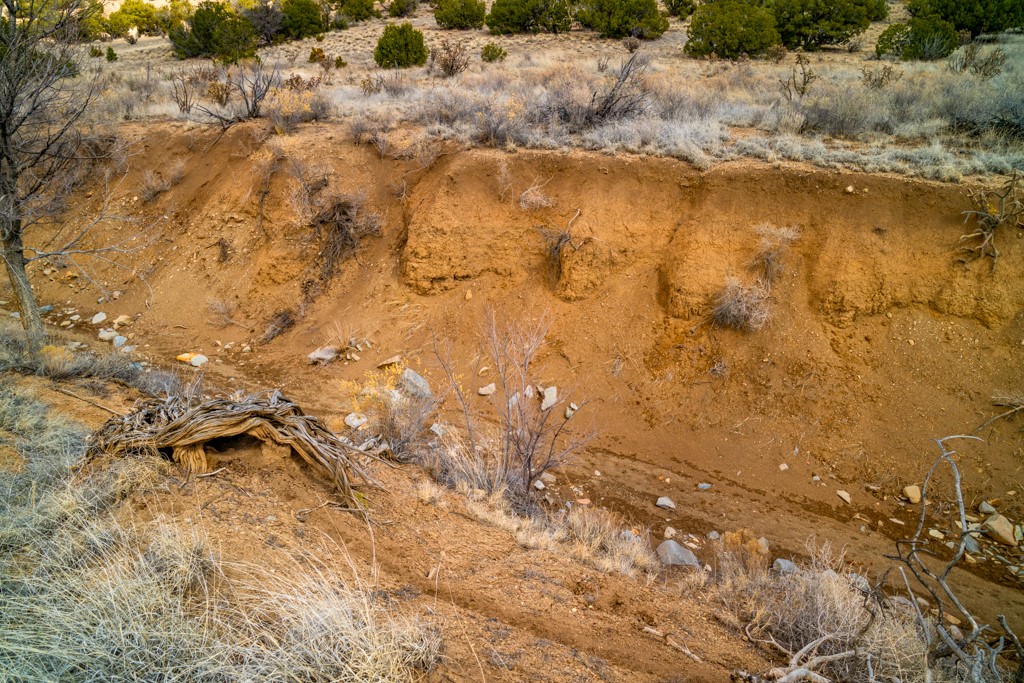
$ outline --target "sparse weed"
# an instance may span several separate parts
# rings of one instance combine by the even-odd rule
[[[768,290],[761,284],[747,285],[735,278],[729,278],[724,289],[718,296],[711,317],[715,325],[737,330],[750,332],[760,330],[768,321],[770,315]]]

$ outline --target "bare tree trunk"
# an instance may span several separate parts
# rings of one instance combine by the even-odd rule
[[[2,231],[10,237],[0,236],[0,254],[5,264],[8,277],[18,302],[22,324],[28,335],[29,346],[32,353],[37,354],[43,346],[45,339],[45,327],[33,292],[26,271],[22,239],[19,229]]]

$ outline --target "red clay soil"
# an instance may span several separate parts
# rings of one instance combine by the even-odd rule
[[[446,148],[431,165],[413,151],[382,160],[374,147],[351,145],[345,127],[326,124],[268,140],[258,125],[237,125],[219,137],[207,129],[164,124],[125,129],[137,148],[113,206],[148,226],[154,241],[132,257],[132,271],[101,267],[97,277],[120,298],[97,305],[97,292],[58,270],[33,273],[41,303],[134,319],[129,330],[139,356],[167,366],[182,351],[208,355],[208,377],[218,386],[279,387],[310,410],[337,420],[351,410],[351,384],[397,353],[439,388],[444,382],[431,348],[434,337],[451,340],[464,385],[482,411],[488,405],[475,389],[494,380],[479,352],[479,330],[488,306],[510,319],[550,321],[535,380],[586,406],[575,419],[599,434],[560,475],[556,494],[615,509],[659,539],[666,525],[695,535],[746,528],[769,539],[772,556],[803,557],[808,536],[846,547],[848,559],[875,571],[914,525],[916,510],[898,499],[903,485],[920,482],[938,451],[930,439],[972,431],[996,413],[989,397],[1024,388],[1024,243],[1021,231],[1000,233],[1000,262],[957,260],[968,188],[899,177],[835,172],[792,165],[724,164],[703,173],[674,160],[581,153]],[[365,563],[374,549],[384,583],[444,616],[451,646],[449,680],[722,680],[733,667],[759,668],[763,655],[740,639],[720,609],[679,597],[671,575],[658,585],[601,574],[543,552],[522,550],[506,532],[482,526],[464,514],[419,503],[409,469],[385,473],[390,492],[370,492],[375,547],[363,524],[340,513],[317,513],[301,526],[292,515],[331,496],[297,463],[240,445],[228,480],[202,480],[157,508],[201,514],[213,539],[257,561],[265,548],[294,545],[339,538]],[[325,291],[311,298],[318,256],[294,170],[301,166],[307,179],[327,175],[321,194],[366,192],[367,206],[383,217],[382,235],[364,242]],[[957,444],[969,504],[991,499],[1014,522],[1024,519],[1020,424],[1001,420],[982,431],[983,442]],[[764,224],[798,229],[770,293],[770,320],[761,331],[743,332],[715,326],[710,313],[729,277],[752,283]],[[965,598],[988,620],[999,610],[1024,627],[1024,593],[1006,564],[989,560],[954,572]],[[312,367],[305,354],[337,337],[373,340],[359,360]],[[145,171],[165,172],[176,159],[187,163],[183,181],[148,204],[138,198]],[[705,661],[700,665],[641,631],[643,624],[677,631]],[[929,527],[950,532],[948,477],[934,497]],[[572,239],[553,268],[542,231],[569,227]],[[290,310],[297,324],[268,343],[257,343],[272,316]],[[519,196],[535,185],[552,205],[524,210]],[[210,300],[228,304],[234,323],[225,323],[207,309]],[[78,322],[67,334],[94,342],[95,329]],[[99,243],[133,228],[121,226],[93,236]],[[98,186],[79,205],[83,213],[99,202]],[[674,512],[654,507],[662,494],[676,500]],[[1022,564],[1019,550],[1005,550],[1008,564]]]

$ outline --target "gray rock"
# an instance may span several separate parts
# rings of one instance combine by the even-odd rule
[[[663,537],[667,540],[672,539],[677,536],[677,531],[673,528],[671,526],[667,526],[664,531]]]
[[[103,312],[98,312],[92,317],[91,322],[93,325],[97,325],[103,322],[107,319],[107,315]]]
[[[547,483],[553,483],[557,481],[556,476],[547,471],[545,471],[540,475],[540,479]]]
[[[1015,536],[1013,525],[1003,515],[995,514],[990,517],[983,523],[983,527],[993,539],[1002,544],[1010,546],[1017,546],[1017,540]]]
[[[719,532],[713,530],[706,535],[706,538],[711,541],[718,541],[721,537]]]
[[[321,347],[308,354],[307,359],[310,363],[317,364],[327,364],[332,362],[338,358],[339,350],[335,347],[327,346],[325,347]]]
[[[119,351],[123,354],[127,354],[131,353],[136,349],[136,345],[125,345],[120,347]]]
[[[410,397],[429,400],[433,398],[433,394],[429,384],[423,377],[410,368],[405,368],[400,377],[400,386]]]
[[[666,496],[663,496],[658,498],[656,502],[656,506],[665,509],[675,509],[676,505],[672,499]]]
[[[548,410],[554,406],[557,402],[557,389],[555,386],[551,386],[544,389],[541,407],[541,410]]]
[[[973,555],[978,555],[981,551],[981,547],[977,540],[972,533],[966,536],[965,545],[964,543],[965,550]]]
[[[701,491],[706,491],[711,489],[712,488],[712,484],[704,482],[697,484],[697,489]]]
[[[345,424],[352,429],[357,429],[367,423],[368,419],[364,414],[352,412],[345,417]]]
[[[112,343],[115,348],[120,348],[124,346],[128,341],[127,337],[122,336],[118,335],[113,338]]]
[[[546,486],[542,480],[538,479],[534,481],[533,486],[536,490],[540,491],[545,489],[547,487]]]
[[[978,507],[979,512],[989,515],[993,515],[997,513],[997,509],[986,501],[982,501]]]
[[[663,564],[670,566],[687,566],[700,569],[701,565],[692,551],[673,540],[665,540],[658,546],[656,551]]]
[[[429,429],[429,431],[439,437],[443,436],[445,432],[444,426],[438,423],[433,423]]]
[[[770,552],[770,546],[768,540],[764,537],[760,537],[762,538],[757,539],[757,550],[759,554],[766,555]]]
[[[493,383],[491,383],[478,389],[478,395],[483,396],[488,396],[493,395],[496,391],[496,385]]]
[[[638,542],[642,540],[640,536],[634,533],[629,529],[624,529],[620,535],[622,539],[631,542]]]
[[[54,307],[51,305],[46,305],[39,307],[39,309],[38,309],[40,313],[48,313],[53,311]]]
[[[116,331],[112,329],[105,328],[100,330],[98,334],[98,338],[102,341],[111,341],[119,336]]]
[[[774,572],[780,575],[796,574],[799,570],[798,566],[792,561],[782,558],[777,558],[773,563],[772,567]]]
[[[189,362],[193,367],[199,367],[207,363],[208,359],[205,355],[201,354],[197,354],[190,359]]]

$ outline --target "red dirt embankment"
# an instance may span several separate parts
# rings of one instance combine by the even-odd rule
[[[141,353],[159,364],[184,351],[203,351],[218,382],[282,387],[299,401],[335,417],[350,409],[341,382],[361,377],[382,359],[401,353],[437,387],[442,381],[430,351],[433,335],[451,338],[471,394],[494,376],[476,373],[477,335],[485,305],[509,317],[549,316],[550,331],[538,365],[538,381],[572,389],[572,400],[590,402],[579,418],[592,421],[599,435],[566,471],[579,494],[649,526],[659,538],[666,524],[696,534],[747,527],[771,540],[773,555],[802,555],[808,535],[848,546],[849,559],[876,567],[912,525],[916,511],[897,500],[904,484],[919,482],[937,452],[930,438],[972,431],[994,413],[989,397],[1024,387],[1024,242],[1019,231],[1000,233],[1001,259],[993,272],[990,259],[961,264],[956,257],[968,200],[966,187],[910,179],[745,163],[723,165],[702,173],[673,160],[557,152],[445,149],[436,159],[422,151],[381,159],[374,148],[353,146],[342,126],[321,126],[267,141],[255,126],[237,126],[219,138],[207,130],[166,125],[129,130],[139,148],[115,201],[118,210],[155,223],[159,239],[134,258],[135,277],[110,268],[99,276],[121,298],[98,306],[95,291],[35,272],[42,304],[71,301],[87,317],[97,310],[138,317],[130,329]],[[302,209],[298,177],[328,179],[320,193],[366,191],[368,206],[384,218],[381,238],[368,238],[334,283],[312,302],[306,296],[318,253]],[[1024,518],[1021,438],[1016,424],[1001,422],[983,431],[984,441],[960,449],[969,503],[999,498],[999,510],[1017,522]],[[714,326],[709,318],[716,297],[731,276],[752,283],[764,224],[798,229],[770,292],[771,319],[759,332],[739,332]],[[956,575],[979,610],[1024,616],[1020,583],[1003,565],[984,562]],[[305,363],[306,353],[338,335],[373,340],[359,361],[314,368]],[[161,172],[180,158],[188,164],[182,181],[148,205],[137,198],[145,171]],[[273,314],[292,310],[297,324],[268,344],[255,343]],[[552,268],[542,232],[571,225],[571,241]],[[227,303],[236,324],[223,325],[206,309],[210,299]],[[520,195],[532,186],[550,202],[532,210]],[[629,642],[608,645],[613,663],[628,663]],[[653,506],[657,496],[670,495],[679,507],[669,514]],[[491,614],[486,590],[469,608]],[[949,531],[952,518],[938,513],[930,526]],[[523,627],[536,631],[544,620],[524,617]],[[849,491],[853,504],[844,504],[835,491]]]

